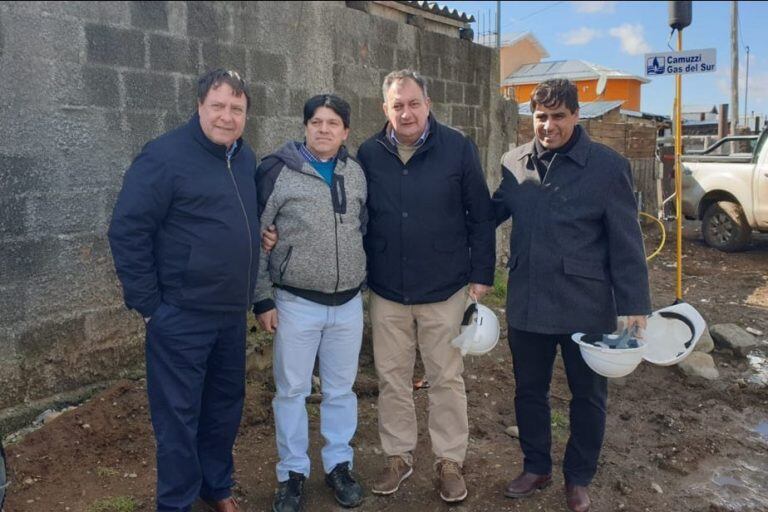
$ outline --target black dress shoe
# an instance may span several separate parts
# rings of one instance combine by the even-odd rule
[[[301,512],[303,508],[303,486],[306,478],[304,474],[289,471],[289,479],[283,482],[279,482],[279,487],[275,496],[272,507],[272,512]]]
[[[325,480],[327,485],[334,490],[334,496],[337,502],[344,507],[352,508],[360,505],[363,497],[363,490],[360,484],[353,477],[349,469],[349,462],[344,462],[336,465],[332,471],[326,475]]]
[[[566,484],[565,489],[566,501],[567,507],[570,512],[588,512],[590,509],[591,503],[586,486],[582,486]]]
[[[508,484],[504,492],[505,496],[512,498],[517,498],[529,496],[537,490],[547,487],[551,482],[551,474],[539,475],[527,472],[523,472]]]

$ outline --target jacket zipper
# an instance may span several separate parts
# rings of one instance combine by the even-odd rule
[[[328,187],[329,193],[331,196],[331,203],[334,222],[335,249],[336,265],[336,281],[334,291],[334,295],[338,292],[338,289],[340,280],[339,257],[338,227],[338,225],[336,217],[335,206],[333,203],[333,192],[331,191],[331,187]],[[334,296],[333,305],[336,306],[336,297]],[[339,214],[339,219],[341,219],[341,214]],[[332,187],[334,181],[332,178]],[[335,169],[334,172],[335,175]]]
[[[334,290],[334,294],[337,294],[340,281],[339,256],[338,229],[338,222],[344,223],[341,219],[341,214],[339,214],[339,221],[337,222],[335,207],[333,200],[333,191],[330,189],[333,185],[333,178],[332,183],[328,188],[331,201],[332,213],[334,221],[335,252],[336,266],[336,282]],[[304,173],[321,180],[325,183],[327,183],[319,174],[315,173],[314,174]],[[336,174],[335,169],[333,174]],[[334,305],[336,305],[334,300]]]
[[[234,176],[231,166],[231,157],[227,155],[227,169],[235,189],[236,195],[239,201],[243,213],[246,226],[249,244],[249,257],[248,274],[246,293],[246,308],[248,308],[251,294],[250,295],[251,279],[251,271],[253,259],[253,242],[251,232],[250,224],[248,220],[247,213]]]

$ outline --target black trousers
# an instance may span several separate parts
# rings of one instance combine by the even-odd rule
[[[551,447],[551,414],[549,400],[549,392],[557,346],[560,346],[572,399],[570,403],[570,435],[564,456],[563,473],[567,484],[587,486],[595,475],[605,428],[607,393],[607,379],[591,370],[583,360],[578,345],[571,340],[569,334],[543,334],[517,330],[509,326],[508,339],[513,358],[514,375],[516,380],[515,407],[520,443],[524,456],[524,471],[541,475],[552,472]]]
[[[157,512],[188,512],[197,497],[217,501],[230,496],[233,483],[233,447],[241,419],[245,390],[245,358],[246,312],[217,312],[185,310],[163,303],[153,315],[147,327],[146,346],[147,387],[151,418],[157,445]]]

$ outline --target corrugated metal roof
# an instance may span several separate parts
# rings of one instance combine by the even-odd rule
[[[524,84],[538,83],[553,78],[565,78],[573,81],[580,80],[598,79],[604,75],[609,79],[634,79],[644,83],[650,83],[648,79],[581,60],[561,60],[557,61],[548,61],[524,65],[503,80],[502,85],[508,86]]]
[[[622,100],[614,100],[610,101],[604,101],[582,102],[579,103],[579,117],[582,119],[588,119],[600,117],[608,112],[617,108],[625,101]],[[532,116],[529,103],[525,103],[518,106],[518,115]]]
[[[465,12],[454,9],[450,9],[446,6],[441,7],[437,2],[417,1],[397,1],[399,3],[410,6],[433,14],[447,17],[456,20],[464,22],[474,22],[475,20],[474,15],[467,15]]]
[[[703,113],[708,114],[717,114],[717,107],[714,105],[683,105],[681,109],[682,114],[699,114]]]
[[[681,119],[681,123],[687,126],[709,126],[718,124],[718,120],[714,119],[715,120],[702,120],[704,121],[696,120],[691,120]]]

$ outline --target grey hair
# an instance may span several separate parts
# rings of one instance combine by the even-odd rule
[[[403,70],[392,71],[383,79],[382,90],[384,101],[387,102],[387,93],[394,82],[405,79],[411,79],[417,84],[422,91],[425,98],[428,97],[426,78],[416,71],[411,69],[401,69]]]

